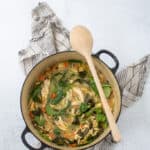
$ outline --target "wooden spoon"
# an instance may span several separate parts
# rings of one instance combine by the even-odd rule
[[[114,141],[117,142],[119,142],[121,140],[121,136],[119,130],[117,126],[113,115],[111,111],[106,98],[100,81],[97,74],[93,61],[91,55],[93,44],[93,39],[91,34],[89,30],[83,26],[75,26],[70,33],[70,39],[71,45],[73,49],[74,50],[78,52],[85,57],[86,60],[89,66],[90,70],[92,74],[96,85],[100,96],[103,107],[104,110],[110,127]]]

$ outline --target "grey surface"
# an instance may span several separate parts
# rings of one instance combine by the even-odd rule
[[[104,0],[78,0],[74,1],[66,0],[47,0],[47,1],[69,29],[76,24],[83,24],[90,28],[93,34],[95,40],[94,49],[95,53],[98,49],[105,48],[110,50],[116,54],[120,60],[121,64],[120,68],[121,68],[137,60],[150,52],[150,16],[149,18],[150,10],[149,11],[150,1],[146,0],[121,0],[123,1],[116,0],[112,1]],[[22,84],[25,77],[18,63],[18,50],[26,47],[30,38],[31,26],[31,9],[37,5],[37,0],[16,0],[10,1],[6,0],[1,2],[0,9],[0,34],[1,32],[0,41],[0,49],[1,53],[0,58],[0,66],[1,70],[0,81],[1,85],[0,92],[1,101],[0,110],[0,134],[1,132],[0,141],[0,149],[9,150],[26,150],[20,139],[20,135],[24,127],[25,126],[21,116],[19,97]],[[149,110],[150,103],[149,99],[150,95],[149,88],[150,90],[150,76],[145,87],[144,93],[138,102],[126,111],[120,118],[119,125],[123,138],[121,143],[117,144],[115,150],[135,150],[148,149],[150,140],[149,136],[150,130],[150,108]]]

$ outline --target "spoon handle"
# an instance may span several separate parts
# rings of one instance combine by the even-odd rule
[[[94,79],[96,85],[98,89],[98,90],[101,100],[106,116],[110,127],[112,133],[113,139],[115,142],[119,142],[121,140],[121,136],[119,130],[117,126],[113,115],[108,104],[107,100],[103,91],[103,89],[100,81],[97,74],[92,58],[90,55],[86,55],[86,59],[88,63],[89,67]]]

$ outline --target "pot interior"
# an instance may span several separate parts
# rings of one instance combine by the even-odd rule
[[[108,127],[96,140],[95,140],[91,143],[87,145],[74,148],[59,146],[53,143],[51,143],[45,140],[39,135],[37,131],[33,126],[31,121],[29,117],[28,108],[27,106],[29,97],[32,87],[35,82],[35,79],[48,67],[58,62],[63,61],[70,59],[75,59],[85,61],[85,60],[81,55],[77,53],[72,51],[73,52],[64,52],[53,55],[46,58],[34,67],[27,77],[25,81],[22,89],[21,98],[21,108],[23,116],[24,119],[26,124],[32,133],[41,141],[49,146],[53,147],[57,149],[66,149],[70,150],[74,149],[84,149],[93,145],[99,142],[109,134],[110,130]],[[93,60],[97,70],[101,71],[106,78],[108,80],[112,87],[114,92],[115,105],[114,106],[114,116],[116,120],[119,116],[121,107],[121,99],[119,87],[117,82],[113,74],[103,62],[98,59],[94,57],[93,56]]]

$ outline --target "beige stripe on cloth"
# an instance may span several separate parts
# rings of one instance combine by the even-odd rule
[[[69,34],[68,30],[64,27],[59,19],[48,5],[47,3],[43,2],[44,3],[39,3],[39,4],[32,12],[32,38],[29,44],[28,48],[19,51],[19,57],[24,66],[25,73],[27,76],[27,74],[32,68],[35,65],[41,60],[46,57],[52,54],[62,51],[66,51],[71,49],[70,47],[69,38]],[[150,55],[147,55],[136,63],[132,65],[127,67],[118,73],[117,74],[116,76],[122,91],[122,109],[124,110],[130,106],[141,96],[142,96],[144,85],[150,69]],[[112,150],[113,148],[113,144],[111,141],[112,139],[110,135],[104,140],[104,141],[100,143],[89,149],[90,150]]]

